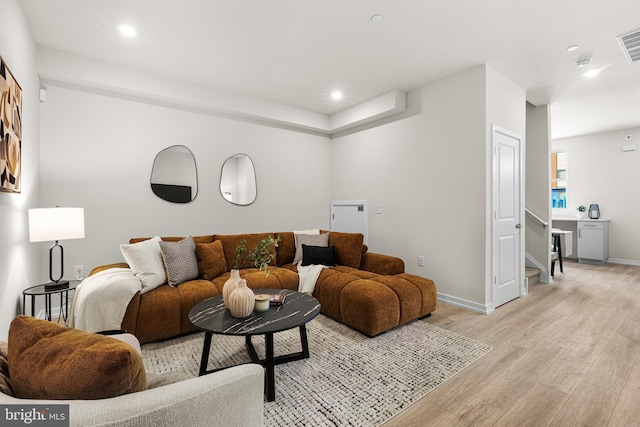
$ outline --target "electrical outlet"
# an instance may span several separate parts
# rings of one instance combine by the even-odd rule
[[[84,276],[83,269],[83,265],[79,265],[74,267],[75,277],[76,280],[82,280]]]
[[[380,205],[376,205],[376,214],[382,214],[382,206]]]
[[[418,256],[418,266],[420,267],[424,267],[424,256]]]

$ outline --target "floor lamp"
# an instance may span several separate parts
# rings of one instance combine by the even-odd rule
[[[85,234],[84,229],[84,208],[65,208],[57,207],[55,208],[47,208],[29,209],[29,234],[30,242],[55,241],[49,250],[49,276],[50,282],[45,285],[45,290],[63,289],[69,286],[69,281],[62,280],[64,271],[63,248],[59,243],[60,240],[64,240],[84,238]],[[53,253],[55,248],[59,248],[60,256],[60,274],[57,279],[53,277]]]

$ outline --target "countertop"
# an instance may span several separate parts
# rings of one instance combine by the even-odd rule
[[[558,217],[554,216],[553,218],[552,216],[552,221],[562,221],[575,222],[579,221],[600,222],[605,222],[609,221],[609,219],[603,218],[595,219],[591,219],[587,217],[583,218],[584,219],[579,219],[576,217]]]

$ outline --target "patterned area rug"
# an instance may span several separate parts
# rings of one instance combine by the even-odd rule
[[[265,426],[379,426],[490,351],[489,346],[418,320],[382,334],[374,338],[369,338],[320,314],[307,325],[311,358],[275,366],[276,402],[265,402]],[[204,334],[200,333],[161,342],[142,345],[143,359],[147,371],[158,373],[180,371],[196,376],[199,366]],[[249,361],[244,344],[244,338],[213,335],[209,368],[228,366]],[[301,351],[298,328],[274,335],[275,355]],[[260,357],[264,357],[264,339],[255,336],[253,340]]]

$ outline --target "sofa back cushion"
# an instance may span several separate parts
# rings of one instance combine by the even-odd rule
[[[13,397],[13,393],[9,374],[8,359],[8,347],[6,342],[0,342],[0,392]]]
[[[284,265],[293,263],[294,258],[296,251],[295,241],[295,237],[293,232],[282,232],[278,233],[274,233],[275,236],[280,236],[280,240],[278,244],[276,256],[276,265],[280,267]]]
[[[15,318],[10,325],[8,344],[9,371],[14,394],[17,398],[34,399],[52,399],[87,400],[108,398],[147,389],[146,375],[141,356],[132,346],[122,341],[106,336],[84,332],[76,329],[64,327],[55,323],[22,315]]]
[[[204,235],[200,236],[191,236],[196,244],[201,243],[211,243],[214,239],[214,235]],[[186,236],[182,237],[172,236],[166,236],[160,238],[164,241],[171,242],[176,242],[185,239]],[[131,238],[129,242],[131,244],[151,239],[148,237],[138,237],[136,238]]]
[[[339,265],[343,265],[359,269],[364,248],[363,243],[364,239],[364,235],[360,233],[348,233],[331,231],[329,234],[328,246],[335,246],[335,262]]]
[[[260,241],[268,237],[274,237],[273,233],[256,233],[252,234],[220,235],[214,235],[214,239],[221,241],[227,265],[227,271],[229,271],[235,267],[236,261],[236,249],[243,239],[246,241],[246,247],[248,251],[253,250]],[[272,246],[271,251],[274,256],[276,253],[276,248]],[[275,259],[272,259],[269,265],[275,265]],[[243,267],[249,267],[247,264]]]

